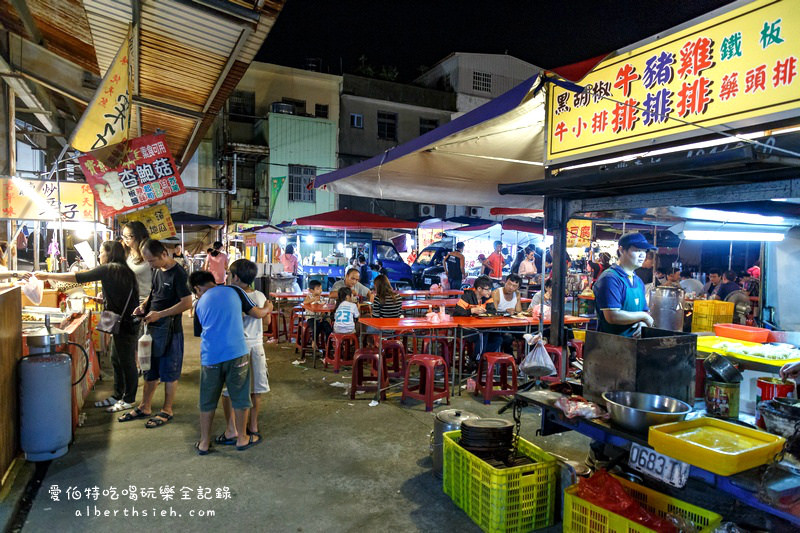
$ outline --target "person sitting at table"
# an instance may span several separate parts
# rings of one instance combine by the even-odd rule
[[[314,331],[323,333],[324,337],[323,345],[327,344],[327,339],[333,329],[323,313],[316,313],[309,311],[305,311],[308,326],[313,334]],[[322,304],[322,282],[316,279],[311,279],[308,284],[308,293],[304,299],[303,304]],[[304,358],[299,361],[304,363]]]
[[[347,287],[358,297],[362,299],[366,299],[371,302],[374,297],[374,293],[372,292],[365,286],[359,282],[360,278],[360,270],[356,267],[350,267],[347,271],[344,279],[336,282],[331,288],[331,301],[335,302],[337,292],[340,288]]]
[[[480,276],[475,281],[472,289],[465,290],[454,309],[453,315],[459,317],[481,316],[488,313],[495,314],[496,310],[492,296],[493,280],[487,276]],[[475,344],[475,360],[465,361],[465,368],[469,371],[473,371],[481,354],[487,351],[498,351],[502,341],[501,335],[494,333],[488,334],[484,340],[484,334],[476,332],[464,336],[464,340]]]
[[[336,307],[334,313],[334,320],[333,331],[340,334],[355,333],[356,321],[360,316],[358,305],[354,301],[356,298],[352,291],[349,287],[342,287],[338,290]]]
[[[516,274],[510,274],[503,286],[494,290],[492,296],[495,307],[499,313],[505,313],[514,314],[522,312],[522,306],[521,297],[518,291],[522,281],[521,277]],[[514,338],[521,338],[524,328],[505,328],[508,332],[504,333],[500,333],[502,350],[507,353],[512,353],[513,344]]]
[[[712,297],[712,299],[724,300],[731,293],[735,291],[741,290],[741,286],[736,281],[737,276],[735,272],[731,270],[723,272],[722,277],[722,281],[719,285],[715,293]]]
[[[552,290],[552,278],[547,278],[544,283],[544,290],[535,293],[529,306],[528,310],[532,312],[536,309],[541,308],[542,302],[543,297],[544,299],[544,305],[549,307],[551,306]]]
[[[371,312],[373,318],[400,318],[402,313],[402,300],[400,296],[395,293],[387,276],[385,275],[379,275],[374,281],[375,296],[373,300]],[[367,327],[365,333],[373,335],[378,335],[380,331],[371,327]]]

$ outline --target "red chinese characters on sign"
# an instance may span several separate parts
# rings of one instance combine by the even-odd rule
[[[128,151],[119,167],[110,169],[91,152],[79,158],[82,170],[96,198],[100,212],[105,217],[109,217],[145,206],[184,193],[185,189],[174,161],[167,146],[164,135],[152,135],[133,139],[128,142]]]
[[[697,76],[701,74],[703,70],[710,68],[714,65],[712,58],[713,41],[705,37],[701,37],[696,40],[688,42],[681,48],[679,61],[680,65],[677,72],[679,78],[683,79],[688,75]]]

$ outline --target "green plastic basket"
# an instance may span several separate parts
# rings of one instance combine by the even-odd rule
[[[525,439],[519,438],[518,451],[533,460],[533,464],[501,469],[493,467],[459,445],[460,430],[444,433],[443,487],[445,492],[484,532],[524,532],[551,526],[554,522],[554,507],[557,473],[556,459]]]

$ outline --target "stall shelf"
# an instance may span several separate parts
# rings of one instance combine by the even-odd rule
[[[541,437],[572,430],[580,433],[594,440],[628,450],[632,443],[651,448],[647,441],[647,435],[640,435],[615,428],[609,423],[598,419],[590,420],[579,417],[567,419],[561,410],[553,405],[559,394],[546,391],[517,392],[515,400],[525,405],[541,409],[541,426],[537,432]],[[761,467],[731,476],[718,475],[690,464],[689,478],[701,481],[749,506],[787,521],[800,528],[800,518],[762,502],[758,497],[758,490]],[[748,490],[749,486],[756,490]]]

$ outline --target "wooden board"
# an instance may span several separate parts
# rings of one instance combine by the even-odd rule
[[[0,401],[0,482],[5,478],[5,474],[19,451],[18,401],[17,378],[17,364],[22,352],[21,319],[21,290],[18,286],[0,291],[0,390],[2,394]]]

